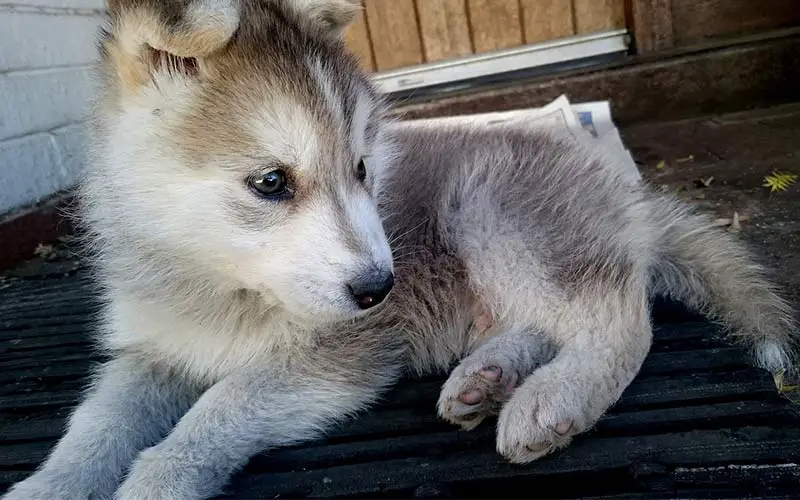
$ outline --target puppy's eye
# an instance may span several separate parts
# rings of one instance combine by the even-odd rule
[[[367,173],[365,164],[363,158],[359,160],[357,167],[356,175],[359,182],[364,182],[366,178]]]
[[[262,196],[270,198],[281,198],[290,197],[292,194],[289,188],[286,172],[281,169],[276,169],[259,176],[251,177],[248,183],[252,189]]]

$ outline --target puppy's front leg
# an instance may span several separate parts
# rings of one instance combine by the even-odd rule
[[[76,408],[69,421],[67,432],[52,451],[49,457],[36,473],[11,488],[3,500],[43,500],[110,499],[117,488],[122,477],[139,452],[161,440],[199,394],[200,390],[193,390],[158,368],[132,356],[123,356],[102,367],[85,400]]]
[[[251,456],[266,450],[314,438],[331,425],[371,403],[383,387],[394,380],[390,370],[379,375],[362,370],[321,370],[314,372],[301,372],[298,367],[288,370],[243,370],[224,379],[209,389],[180,421],[169,436],[159,444],[141,453],[130,474],[117,493],[117,500],[193,500],[211,497],[219,493],[233,473],[246,464]]]

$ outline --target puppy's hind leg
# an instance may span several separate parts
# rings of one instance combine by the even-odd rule
[[[166,435],[173,424],[190,406],[194,397],[191,391],[156,368],[132,357],[121,357],[103,366],[86,398],[76,409],[69,420],[67,431],[36,473],[11,488],[2,500],[64,500],[87,499],[99,500],[111,498],[121,479],[139,451],[156,443]]]
[[[571,338],[565,339],[554,359],[529,375],[501,410],[498,423],[497,448],[500,453],[514,463],[530,462],[568,444],[573,436],[591,428],[609,407],[615,403],[638,372],[650,348],[652,335],[644,286],[631,289],[595,294],[572,302],[569,307],[572,314],[580,316],[569,319],[570,327],[577,329]]]

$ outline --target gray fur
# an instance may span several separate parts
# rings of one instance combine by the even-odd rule
[[[198,499],[215,495],[253,454],[317,437],[335,423],[367,407],[405,371],[425,374],[461,361],[442,389],[438,410],[442,418],[471,429],[488,415],[498,414],[497,451],[513,462],[529,462],[568,444],[572,437],[592,427],[637,374],[652,342],[648,305],[653,292],[672,294],[731,327],[734,339],[753,351],[760,366],[773,371],[793,368],[795,329],[792,313],[739,242],[681,203],[643,186],[630,186],[612,161],[568,137],[511,128],[475,129],[464,126],[433,128],[385,122],[386,110],[336,34],[353,6],[347,0],[243,1],[181,0],[156,8],[151,0],[113,1],[112,29],[105,37],[106,87],[96,121],[94,159],[83,189],[84,213],[107,302],[99,340],[113,357],[70,419],[68,431],[36,473],[13,487],[4,499]],[[372,265],[393,265],[396,286],[384,303],[363,314],[343,293],[345,282]],[[244,179],[278,162],[297,176],[297,196],[290,202],[265,202],[246,189]],[[151,35],[170,56],[192,57],[197,43],[197,60],[162,68],[142,46]],[[354,167],[361,156],[367,158],[368,181],[358,183]],[[172,27],[191,4],[191,22]]]

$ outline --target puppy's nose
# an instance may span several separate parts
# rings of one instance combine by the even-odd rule
[[[391,290],[394,284],[394,277],[392,272],[381,272],[377,273],[372,273],[348,284],[349,290],[353,296],[359,308],[363,310],[368,309],[379,304],[384,300]]]

